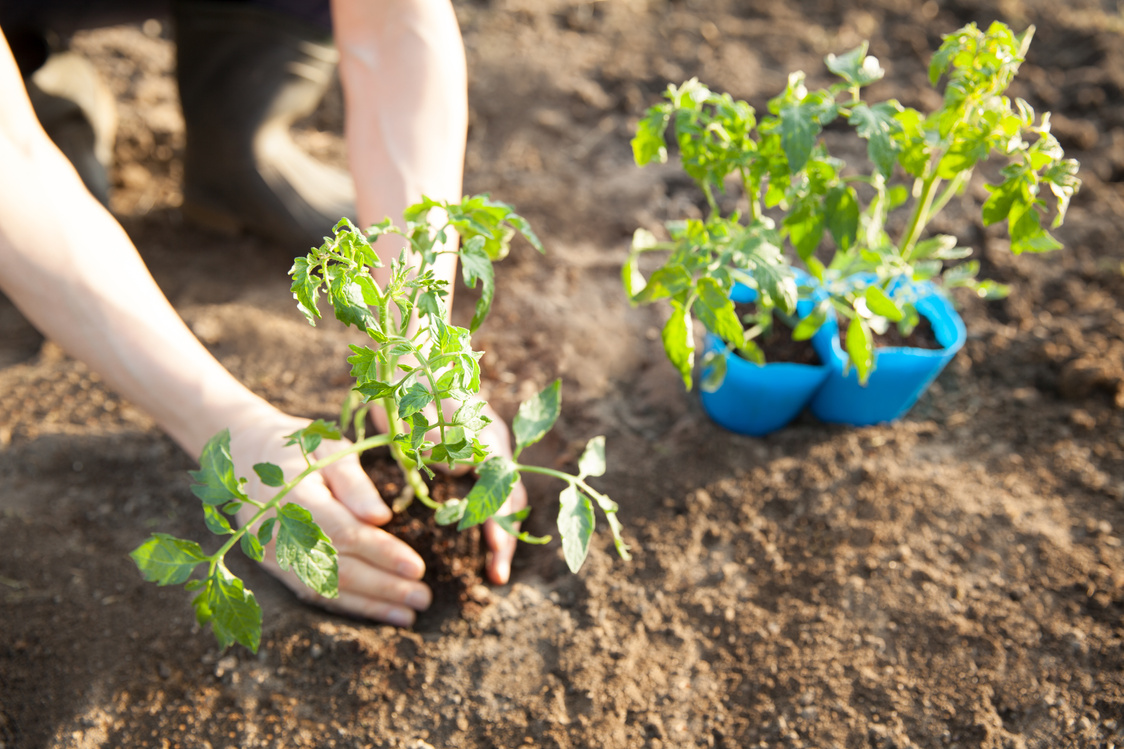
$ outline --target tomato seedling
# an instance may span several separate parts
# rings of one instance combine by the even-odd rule
[[[926,236],[926,229],[953,197],[963,192],[976,166],[993,155],[1007,159],[999,183],[986,185],[990,195],[980,208],[984,226],[1006,221],[1012,252],[1045,252],[1062,247],[1043,224],[1058,228],[1079,185],[1077,161],[1067,158],[1050,129],[1050,113],[1038,117],[1029,103],[1005,95],[1025,56],[1034,28],[1017,35],[999,21],[983,32],[973,23],[946,37],[928,67],[932,86],[945,79],[942,106],[926,115],[893,99],[871,103],[863,99],[864,89],[885,75],[865,43],[845,54],[826,58],[827,69],[841,80],[824,89],[808,91],[803,71],[790,74],[785,91],[768,102],[768,113],[761,117],[745,102],[712,91],[695,79],[667,87],[665,102],[648,109],[631,144],[637,165],[667,161],[667,132],[671,130],[683,169],[701,187],[709,212],[705,218],[669,222],[667,242],[638,229],[622,274],[624,286],[633,303],[669,301],[673,312],[662,333],[666,353],[690,389],[694,360],[693,317],[752,360],[763,361],[763,355],[736,315],[728,294],[737,280],[757,289],[761,309],[791,314],[800,293],[787,250],[792,252],[826,295],[794,330],[795,339],[808,339],[832,312],[840,317],[849,358],[864,383],[875,365],[873,333],[896,323],[907,336],[920,319],[914,307],[915,282],[930,280],[942,288],[968,287],[984,298],[1002,298],[1008,291],[1003,285],[977,278],[979,265],[951,234]],[[866,145],[866,163],[848,162],[829,154],[823,129],[841,118]],[[640,255],[653,251],[668,251],[667,260],[645,280],[638,268]],[[722,211],[720,198],[739,187],[742,210]],[[908,216],[890,236],[890,215],[899,208]],[[717,356],[712,369],[720,382],[724,357]]]
[[[620,557],[630,559],[614,501],[587,483],[606,472],[604,437],[590,439],[578,463],[578,474],[518,462],[521,452],[547,434],[560,414],[560,381],[554,382],[519,408],[512,427],[515,443],[513,458],[490,454],[477,436],[490,421],[479,398],[481,352],[472,350],[471,335],[488,315],[495,292],[493,262],[506,256],[517,231],[542,253],[542,245],[527,223],[506,204],[476,195],[454,203],[424,199],[404,212],[404,229],[387,220],[362,231],[343,218],[322,245],[296,261],[289,273],[299,309],[313,326],[320,317],[319,302],[323,294],[339,320],[368,334],[371,346],[351,346],[353,389],[343,405],[339,424],[317,420],[286,438],[304,454],[306,467],[296,476],[285,476],[280,467],[266,462],[252,466],[263,485],[277,489],[270,499],[254,499],[245,492],[246,479],[235,476],[228,430],[213,437],[203,450],[192,490],[202,502],[206,527],[226,541],[210,555],[196,542],[157,532],[130,554],[146,580],[198,592],[193,601],[197,622],[209,625],[222,648],[237,641],[255,652],[260,644],[262,612],[251,591],[225,566],[225,555],[237,544],[248,557],[261,562],[267,545],[273,540],[279,565],[323,597],[338,596],[337,552],[306,508],[284,499],[303,479],[347,455],[387,446],[405,474],[407,486],[396,509],[415,499],[434,509],[437,523],[464,529],[491,519],[524,542],[542,544],[551,539],[515,531],[530,510],[496,516],[524,471],[548,475],[563,481],[557,525],[568,568],[577,573],[586,558],[595,524],[594,504],[605,514]],[[433,268],[452,231],[462,239],[457,252],[465,284],[481,289],[468,330],[447,322],[447,282],[436,277]],[[437,463],[475,468],[479,480],[464,498],[439,503],[431,499],[423,476]],[[372,243],[389,234],[405,238],[406,246],[390,266],[389,281],[381,287],[368,270],[382,265]],[[341,439],[341,424],[355,426],[356,442],[343,451],[314,462],[312,454],[323,440]],[[376,406],[385,410],[389,428],[384,434],[366,435],[367,412]],[[257,509],[250,521],[237,528],[230,520],[245,504]],[[445,217],[440,227],[430,222],[433,216]]]

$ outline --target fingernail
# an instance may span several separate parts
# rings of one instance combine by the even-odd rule
[[[412,611],[397,609],[392,609],[386,615],[385,620],[389,623],[397,626],[408,627],[412,625],[415,620],[415,616]]]
[[[510,564],[502,561],[501,562],[497,562],[494,568],[494,572],[497,584],[506,584],[510,575]]]
[[[414,610],[424,610],[428,608],[430,603],[430,598],[424,591],[413,591],[406,596],[405,603]]]
[[[397,567],[397,572],[399,576],[411,579],[420,579],[424,574],[424,568],[419,566],[416,562],[406,560],[399,563]]]

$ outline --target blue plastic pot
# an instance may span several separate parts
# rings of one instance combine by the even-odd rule
[[[812,400],[810,410],[820,421],[861,426],[896,420],[908,412],[966,341],[966,331],[962,320],[949,301],[930,284],[920,284],[917,289],[921,296],[915,303],[916,310],[930,322],[937,340],[944,348],[935,350],[907,347],[876,348],[874,369],[865,386],[859,384],[857,372],[851,366],[844,372],[848,358],[839,340],[838,325],[834,318],[828,320],[813,341],[817,351],[830,368],[830,374]]]
[[[813,365],[782,362],[775,362],[758,365],[728,351],[726,356],[726,376],[715,392],[701,392],[700,397],[703,408],[716,423],[734,432],[754,436],[762,436],[786,426],[802,412],[831,371],[827,364]],[[737,284],[730,296],[735,302],[752,303],[757,296],[753,289]],[[707,351],[725,352],[725,344],[716,336],[708,334],[706,342]],[[797,313],[801,318],[812,311],[812,301],[798,302]]]

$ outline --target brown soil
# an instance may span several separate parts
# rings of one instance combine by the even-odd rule
[[[521,549],[510,585],[478,591],[481,610],[471,621],[452,613],[413,632],[342,618],[303,605],[251,563],[235,565],[266,609],[262,651],[219,650],[191,616],[188,593],[143,583],[126,554],[153,530],[207,539],[185,472],[194,464],[119,394],[35,335],[7,303],[0,307],[0,744],[9,747],[987,747],[1107,747],[1124,745],[1124,215],[1124,23],[1114,4],[1096,1],[773,0],[461,0],[457,5],[469,52],[472,115],[466,187],[516,204],[542,235],[550,254],[515,251],[498,272],[497,307],[479,336],[488,397],[508,420],[521,400],[562,375],[564,417],[528,458],[571,466],[590,436],[606,434],[610,469],[598,486],[616,498],[636,558],[627,564],[614,557],[603,524],[582,572],[568,575],[557,545]],[[628,142],[638,117],[667,84],[694,75],[763,109],[795,67],[824,82],[823,56],[867,39],[890,74],[874,93],[924,107],[927,58],[943,34],[969,21],[988,23],[998,8],[1014,25],[1037,24],[1037,35],[1014,93],[1054,113],[1054,132],[1082,163],[1085,185],[1059,235],[1068,249],[1047,257],[1009,256],[1001,227],[983,228],[968,202],[953,200],[934,229],[979,249],[984,274],[1017,289],[1002,303],[959,297],[970,339],[926,397],[899,423],[856,429],[804,421],[766,438],[737,437],[709,422],[661,353],[659,308],[630,309],[618,280],[633,229],[698,212],[698,196],[673,168],[634,169]],[[293,308],[284,275],[291,261],[257,240],[219,238],[183,224],[179,209],[182,136],[167,39],[130,27],[83,33],[74,45],[94,59],[119,96],[121,119],[113,207],[174,304],[216,355],[254,390],[295,414],[335,413],[343,392],[349,334],[331,326],[309,329]],[[341,158],[337,98],[301,140],[325,158]],[[532,480],[530,532],[549,533],[559,485]],[[968,187],[967,198],[986,198],[983,172]]]
[[[486,552],[480,528],[476,526],[459,533],[454,526],[438,526],[433,511],[415,499],[404,511],[397,514],[384,528],[405,541],[421,556],[426,566],[424,581],[433,591],[433,605],[421,614],[415,628],[424,632],[431,623],[439,623],[451,616],[459,615],[469,621],[478,617],[482,609],[479,601],[487,599],[487,592],[482,590]],[[387,451],[373,451],[362,456],[362,462],[380,494],[392,507],[399,498],[405,484],[403,473]],[[429,481],[431,498],[438,502],[465,497],[473,484],[471,476],[455,477],[436,472],[433,480]]]
[[[778,315],[774,314],[771,326],[767,332],[754,339],[764,354],[766,362],[779,362],[815,365],[821,364],[820,358],[808,340],[799,341],[792,338],[792,328]],[[735,311],[744,322],[747,315],[756,314],[756,305],[735,303]],[[739,357],[741,352],[735,352]]]

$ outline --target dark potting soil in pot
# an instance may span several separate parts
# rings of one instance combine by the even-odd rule
[[[874,333],[873,340],[876,348],[906,347],[933,350],[938,350],[945,347],[937,340],[935,333],[929,320],[921,315],[920,320],[908,336],[904,336],[895,324],[889,325],[884,333]],[[846,327],[840,327],[839,333],[840,345],[846,350]]]
[[[415,500],[404,511],[397,513],[383,529],[403,540],[421,556],[426,566],[424,581],[433,591],[433,602],[429,610],[419,613],[416,629],[426,630],[427,626],[455,616],[471,621],[483,610],[477,593],[484,582],[483,573],[486,557],[480,525],[458,532],[455,525],[439,526],[434,519],[434,511]],[[405,484],[402,471],[386,451],[373,450],[362,456],[360,462],[389,506],[399,497]],[[432,481],[427,480],[432,498],[439,502],[464,497],[473,486],[473,476],[452,476],[438,472]]]
[[[754,339],[764,354],[766,363],[793,363],[819,366],[822,362],[808,339],[800,341],[792,339],[792,330],[780,316],[773,316],[773,326],[769,332]],[[756,314],[755,304],[735,303],[735,311],[740,319],[744,320],[746,316]]]

